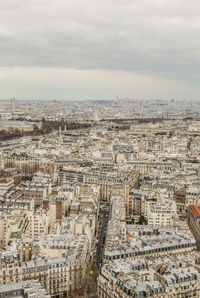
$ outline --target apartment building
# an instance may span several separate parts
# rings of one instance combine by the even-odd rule
[[[7,167],[17,168],[20,169],[24,176],[30,176],[36,171],[37,171],[40,165],[39,161],[38,159],[26,158],[18,156],[19,157],[11,156],[5,156],[4,158],[3,156],[4,165]]]
[[[11,178],[3,178],[1,179],[0,180],[0,194],[3,195],[7,192],[12,188],[14,187],[14,180]]]
[[[89,254],[89,242],[87,236],[60,235],[48,235],[48,237],[39,239],[39,242],[35,241],[35,242],[28,241],[28,239],[24,239],[22,244],[20,241],[18,247],[15,243],[9,251],[0,253],[0,285],[2,285],[29,280],[33,279],[39,281],[41,285],[45,288],[48,294],[52,295],[62,295],[67,296],[72,291],[81,290],[82,286],[83,286]]]
[[[130,191],[129,194],[126,199],[126,215],[127,221],[133,222],[137,221],[139,216],[142,215],[144,215],[145,206],[145,202],[146,202],[148,196],[148,192],[147,191],[143,191],[139,189],[134,189]]]
[[[44,233],[45,234],[47,234],[49,229],[50,219],[48,210],[47,212],[46,212],[41,209],[40,209],[36,211],[30,211],[28,214],[28,216],[29,224],[27,228],[26,233],[30,238],[34,239],[38,237],[40,235]]]
[[[51,296],[47,294],[46,290],[42,287],[40,283],[34,280],[31,280],[27,281],[15,283],[14,283],[7,285],[0,286],[0,298],[10,297],[11,298],[17,297],[28,298],[35,297],[46,298],[50,298]]]
[[[199,249],[200,247],[200,208],[198,206],[194,205],[190,205],[187,210],[188,212],[188,224],[193,235],[197,242],[197,245]]]
[[[173,226],[175,217],[177,213],[176,210],[176,204],[174,201],[166,199],[158,199],[153,205],[147,206],[147,208],[145,210],[145,216],[147,217],[149,226],[150,225],[169,226]]]
[[[34,200],[34,204],[35,208],[36,209],[42,206],[43,207],[44,198],[45,199],[47,199],[47,196],[51,194],[52,191],[51,184],[52,183],[42,184],[43,183],[39,184],[34,182],[28,183],[28,182],[26,183],[21,183],[18,187],[18,189],[22,192],[23,196],[23,198],[27,200],[27,201],[32,200]]]
[[[170,298],[174,297],[178,298],[187,297],[199,297],[200,293],[200,275],[197,263],[200,255],[194,254],[184,254],[173,256],[167,255],[166,257],[156,258],[141,258],[134,260],[123,259],[119,260],[114,260],[108,264],[104,264],[101,269],[98,279],[98,297],[107,297],[111,298],[128,297],[133,297],[137,298],[144,297],[165,297]]]

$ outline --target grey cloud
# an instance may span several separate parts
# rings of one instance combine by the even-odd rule
[[[199,77],[200,55],[200,41],[198,37],[200,29],[199,13],[200,9],[200,2],[196,0],[191,1],[185,0],[114,0],[77,0],[71,1],[61,0],[57,1],[53,0],[1,0],[0,7],[0,67],[7,66],[22,66],[31,67],[35,66],[50,67],[59,67],[79,69],[100,69],[157,72],[173,78],[183,78],[197,82]]]

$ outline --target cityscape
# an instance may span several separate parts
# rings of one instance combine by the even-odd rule
[[[200,38],[200,1],[176,0],[57,0],[0,0],[0,298],[200,298]]]
[[[200,297],[200,106],[200,102],[168,100],[137,100],[129,99],[70,101],[54,100],[48,101],[20,100],[12,98],[1,101],[0,116],[0,290],[0,297],[98,297],[102,298],[137,297]]]

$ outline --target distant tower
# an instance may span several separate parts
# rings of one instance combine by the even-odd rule
[[[11,106],[15,105],[16,102],[15,97],[12,97],[10,100],[10,102]]]
[[[59,128],[59,136],[60,144],[62,144],[63,143],[63,139],[62,134],[61,125]]]
[[[96,109],[94,116],[94,121],[98,122],[99,121],[99,117],[98,112]]]

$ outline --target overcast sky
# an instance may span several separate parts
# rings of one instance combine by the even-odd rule
[[[76,0],[0,0],[0,98],[9,98],[13,96],[17,98],[74,99],[113,99],[117,96],[133,98],[153,98],[200,99],[200,0]]]

